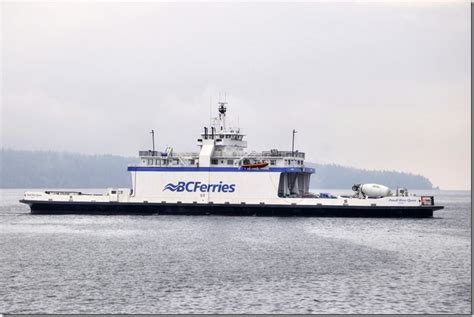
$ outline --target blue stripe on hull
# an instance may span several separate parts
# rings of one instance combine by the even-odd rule
[[[303,173],[313,173],[316,171],[312,168],[292,167],[285,168],[275,167],[267,169],[244,169],[236,167],[154,167],[130,166],[127,170],[131,172],[133,171],[138,172],[146,171],[149,172],[253,172],[270,172]]]

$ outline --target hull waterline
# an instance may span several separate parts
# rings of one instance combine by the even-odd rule
[[[277,216],[286,217],[290,216],[303,217],[363,217],[386,218],[428,218],[433,217],[433,211],[442,209],[442,206],[415,206],[411,207],[391,206],[330,206],[318,205],[314,206],[276,205],[261,204],[257,205],[243,204],[195,204],[173,203],[128,203],[106,202],[102,203],[92,202],[52,202],[19,200],[30,206],[32,214],[72,214],[95,215],[211,215],[234,216]]]

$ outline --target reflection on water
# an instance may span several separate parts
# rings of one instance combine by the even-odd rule
[[[60,216],[30,215],[27,206],[17,203],[23,190],[2,190],[0,208],[0,243],[2,252],[0,282],[0,312],[8,313],[470,313],[471,264],[470,259],[470,192],[436,192],[436,203],[445,205],[446,209],[435,212],[436,217],[432,219],[289,218],[156,216],[86,216],[68,215]]]

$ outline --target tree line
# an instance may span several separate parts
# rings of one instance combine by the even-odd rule
[[[138,159],[113,155],[87,155],[75,153],[47,151],[32,151],[5,149],[1,149],[0,156],[0,188],[94,188],[117,187],[131,187],[131,179],[126,167],[131,164],[137,163]],[[335,164],[323,164],[307,163],[307,166],[316,168],[316,172],[311,178],[311,188],[326,189],[350,189],[355,183],[377,183],[385,185],[391,188],[404,187],[411,189],[431,189],[433,186],[429,179],[423,176],[397,171],[375,171],[343,166]]]

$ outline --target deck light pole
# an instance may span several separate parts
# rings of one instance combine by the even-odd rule
[[[295,134],[298,132],[294,129],[293,129],[292,134],[292,156],[294,156],[294,148]]]
[[[152,156],[154,156],[155,150],[155,145],[154,134],[154,130],[150,130],[152,131],[150,132],[152,136]]]

